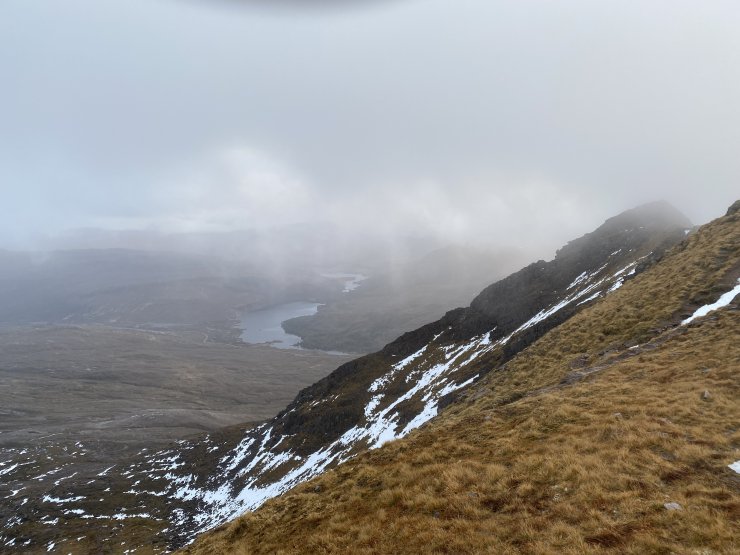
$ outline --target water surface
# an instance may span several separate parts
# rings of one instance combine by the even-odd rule
[[[298,348],[301,340],[299,336],[286,333],[282,326],[283,321],[302,316],[312,316],[316,314],[320,303],[302,302],[290,302],[260,310],[244,313],[241,318],[241,326],[242,330],[241,339],[248,343],[267,343],[274,347],[286,349],[293,348]]]
[[[281,304],[255,311],[245,312],[241,317],[242,340],[247,343],[258,344],[268,344],[274,347],[285,349],[300,349],[301,337],[284,332],[282,323],[293,318],[304,316],[312,316],[316,314],[321,303],[299,301]],[[340,279],[344,281],[343,293],[348,293],[356,289],[368,277],[362,274],[352,273],[327,273],[322,276],[333,279]],[[325,351],[330,354],[345,354],[339,352],[331,351]]]

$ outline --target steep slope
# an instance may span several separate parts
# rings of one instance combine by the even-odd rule
[[[11,518],[5,519],[5,538],[29,538],[27,548],[55,546],[66,549],[94,550],[109,547],[114,540],[127,548],[145,546],[155,552],[190,541],[196,534],[235,517],[346,460],[414,431],[480,381],[510,375],[516,384],[522,377],[509,371],[505,363],[550,330],[617,290],[658,262],[667,248],[683,240],[689,223],[667,205],[657,204],[634,209],[609,220],[602,227],[562,248],[552,262],[537,262],[486,289],[468,308],[452,311],[440,320],[404,335],[377,353],[350,362],[303,392],[276,418],[257,426],[227,430],[200,440],[181,442],[170,450],[143,455],[129,464],[94,476],[60,481],[40,503],[20,504],[20,496],[9,496]],[[88,531],[91,519],[115,522],[115,526],[80,544],[71,539]],[[646,333],[660,321],[636,313]],[[716,277],[710,267],[698,275],[712,283]],[[604,329],[601,336],[615,340],[618,329]],[[518,395],[517,390],[503,388],[507,395]],[[532,391],[528,383],[522,383],[522,392]],[[691,282],[698,293],[704,285]],[[548,378],[545,371],[535,381]]]
[[[360,456],[198,540],[187,552],[193,554],[234,553],[601,553],[728,553],[737,551],[740,478],[731,464],[739,458],[740,394],[740,312],[740,201],[722,218],[710,224],[672,250],[667,257],[613,293],[556,328],[468,390],[465,397],[428,426],[406,438]]]

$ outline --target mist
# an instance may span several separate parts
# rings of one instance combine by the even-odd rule
[[[352,2],[173,1],[110,3],[75,0],[62,4],[39,0],[8,0],[0,9],[0,248],[23,249],[130,246],[123,237],[178,235],[186,246],[195,235],[248,231],[267,238],[284,229],[323,229],[323,250],[395,249],[404,257],[418,239],[434,246],[457,244],[488,248],[516,247],[536,258],[551,256],[556,248],[626,208],[666,198],[698,225],[721,214],[737,195],[739,178],[740,98],[740,8],[736,2],[547,2],[411,0]]]

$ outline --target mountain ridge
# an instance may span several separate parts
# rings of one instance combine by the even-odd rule
[[[516,318],[494,320],[496,311],[483,312],[470,307],[449,312],[444,318],[400,337],[382,350],[343,365],[326,378],[303,390],[286,409],[265,424],[229,429],[199,441],[186,441],[171,449],[144,455],[119,471],[119,476],[103,478],[106,486],[117,492],[103,503],[80,502],[73,507],[84,514],[121,514],[125,538],[144,533],[155,552],[187,543],[195,534],[230,519],[347,460],[412,432],[442,412],[455,411],[462,402],[476,395],[476,383],[509,376],[509,363],[547,333],[604,299],[660,264],[667,250],[685,249],[703,235],[698,232],[686,235],[686,221],[679,218],[672,225],[626,227],[618,233],[624,247],[611,251],[605,246],[561,272],[551,263],[537,262],[514,274],[532,286],[531,275],[555,275],[547,292],[535,287],[534,304],[528,299]],[[543,386],[544,374],[533,381],[528,378],[522,387],[502,387],[503,395],[511,402]],[[656,324],[635,310],[621,315],[632,326],[641,325],[646,336]],[[717,284],[705,290],[693,280],[694,302],[714,295]],[[613,323],[599,333],[617,341],[621,327]],[[148,507],[145,517],[120,511],[120,507]],[[724,243],[723,261],[737,254],[731,240]],[[74,491],[86,499],[102,486],[94,485]],[[710,240],[704,250],[714,253],[716,246]],[[730,225],[729,238],[736,238],[736,230]],[[600,239],[591,233],[585,244]],[[70,530],[85,522],[69,522]],[[53,503],[43,507],[53,515]],[[622,341],[640,339],[640,334]]]
[[[462,394],[461,399],[430,424],[400,440],[361,455],[199,539],[186,554],[281,552],[432,553],[643,553],[647,552],[730,553],[737,530],[732,517],[738,508],[740,481],[728,466],[737,456],[738,394],[737,371],[740,360],[738,303],[688,325],[682,324],[701,304],[712,303],[740,280],[740,220],[737,208],[687,237],[628,285],[558,326]]]

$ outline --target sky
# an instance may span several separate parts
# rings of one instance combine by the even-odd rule
[[[740,2],[724,1],[370,0],[366,1],[130,0],[4,0],[0,6],[0,248],[32,248],[47,237],[75,228],[148,229],[172,232],[260,229],[305,222],[329,222],[341,229],[362,228],[392,234],[432,234],[454,242],[526,245],[546,251],[592,229],[614,214],[644,202],[665,198],[699,224],[721,215],[740,193]]]

